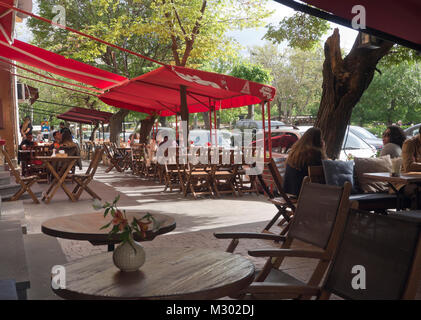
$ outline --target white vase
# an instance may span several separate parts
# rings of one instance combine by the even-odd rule
[[[145,252],[142,246],[138,243],[133,240],[131,240],[121,244],[117,246],[113,253],[113,261],[115,265],[119,269],[124,272],[131,272],[136,271],[144,264],[145,260]]]

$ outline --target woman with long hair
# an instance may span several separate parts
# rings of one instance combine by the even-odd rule
[[[312,127],[306,131],[302,137],[293,145],[288,155],[284,180],[284,191],[290,194],[297,195],[299,194],[304,177],[308,175],[308,166],[321,165],[323,159],[327,159],[324,142],[322,138],[322,134],[319,128]]]
[[[406,135],[402,129],[398,126],[393,125],[388,127],[383,134],[383,147],[380,156],[390,155],[391,158],[396,158],[401,156],[402,152],[402,148],[403,144],[406,139]]]

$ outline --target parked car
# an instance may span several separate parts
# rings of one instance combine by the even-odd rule
[[[355,157],[366,158],[375,157],[377,153],[377,149],[373,146],[355,134],[350,130],[346,132],[342,146],[341,152],[340,153],[339,160],[347,160],[348,158]],[[313,126],[300,126],[299,130],[302,136],[308,129]]]
[[[245,129],[261,129],[263,128],[261,120],[242,119],[238,121],[237,122],[235,126],[235,127],[243,131]],[[276,129],[286,125],[285,124],[285,123],[281,121],[273,121],[273,120],[269,123],[271,123],[271,130]],[[265,123],[265,127],[267,130],[269,122],[266,119]]]
[[[362,127],[356,126],[350,125],[352,126],[349,126],[351,132],[369,144],[373,146],[378,150],[381,150],[383,147],[383,143],[382,139],[379,138],[366,129]]]
[[[193,130],[189,131],[189,136],[188,141],[195,146],[209,146],[211,143],[210,135],[210,131],[208,130]],[[232,139],[231,138],[232,134],[228,131],[224,130],[217,130],[218,147],[219,146],[226,148],[227,148],[231,147],[232,143]],[[212,136],[212,140],[214,139]]]
[[[404,131],[407,137],[407,138],[411,138],[415,136],[419,133],[419,128],[421,127],[421,123],[419,124],[417,124],[406,129]]]
[[[271,130],[271,139],[272,151],[278,153],[282,153],[283,149],[284,140],[284,136],[287,135],[291,136],[296,139],[292,140],[292,141],[297,140],[301,138],[301,134],[299,130],[293,129],[291,129],[287,127],[284,128]],[[261,140],[254,141],[253,140],[252,145],[254,145],[259,142],[262,143],[263,139],[259,139]],[[267,144],[269,140],[270,139],[265,138]]]

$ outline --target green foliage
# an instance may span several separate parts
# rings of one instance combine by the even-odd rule
[[[230,74],[231,76],[251,81],[265,84],[269,84],[271,81],[270,71],[256,64],[246,63],[242,63],[234,66]]]
[[[323,52],[321,47],[317,46],[311,50],[289,49],[280,51],[278,47],[269,43],[262,47],[256,47],[250,50],[251,61],[259,64],[271,71],[272,80],[271,85],[278,89],[272,105],[275,109],[271,113],[272,117],[276,115],[287,122],[294,122],[293,119],[295,115],[307,115],[317,112],[320,102],[321,94],[322,74]]]
[[[389,124],[395,123],[401,119],[404,123],[417,123],[421,122],[421,63],[404,62],[397,65],[390,65],[386,63],[381,63],[378,67],[382,72],[382,74],[376,74],[372,82],[354,109],[351,120],[355,123],[362,125],[374,122]]]
[[[312,49],[319,44],[321,37],[330,29],[329,22],[301,12],[297,12],[293,16],[282,19],[277,26],[271,25],[273,24],[268,25],[268,30],[264,38],[278,44],[284,41],[287,41],[290,47],[305,50]]]
[[[153,222],[153,231],[159,228],[159,226],[156,222],[155,218],[149,213],[147,213],[141,218],[137,220],[134,216],[130,223],[128,219],[125,210],[122,211],[118,209],[117,204],[120,198],[118,194],[111,204],[107,202],[105,204],[101,204],[100,201],[96,199],[93,204],[93,208],[96,210],[106,209],[104,211],[104,219],[110,214],[112,218],[110,222],[101,227],[100,230],[107,229],[112,225],[113,226],[109,233],[110,236],[117,234],[120,238],[122,242],[129,242],[133,241],[133,234],[135,233],[139,234],[142,239],[146,238],[146,232],[149,228],[148,229],[148,225]]]

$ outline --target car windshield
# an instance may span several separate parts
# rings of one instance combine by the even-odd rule
[[[342,149],[350,150],[354,149],[367,149],[368,147],[368,145],[366,143],[351,132],[349,132],[348,135],[345,135],[344,140],[342,147]]]
[[[355,126],[351,126],[351,130],[355,132],[354,133],[358,135],[362,138],[369,139],[379,139],[376,136],[366,129],[361,127]]]

